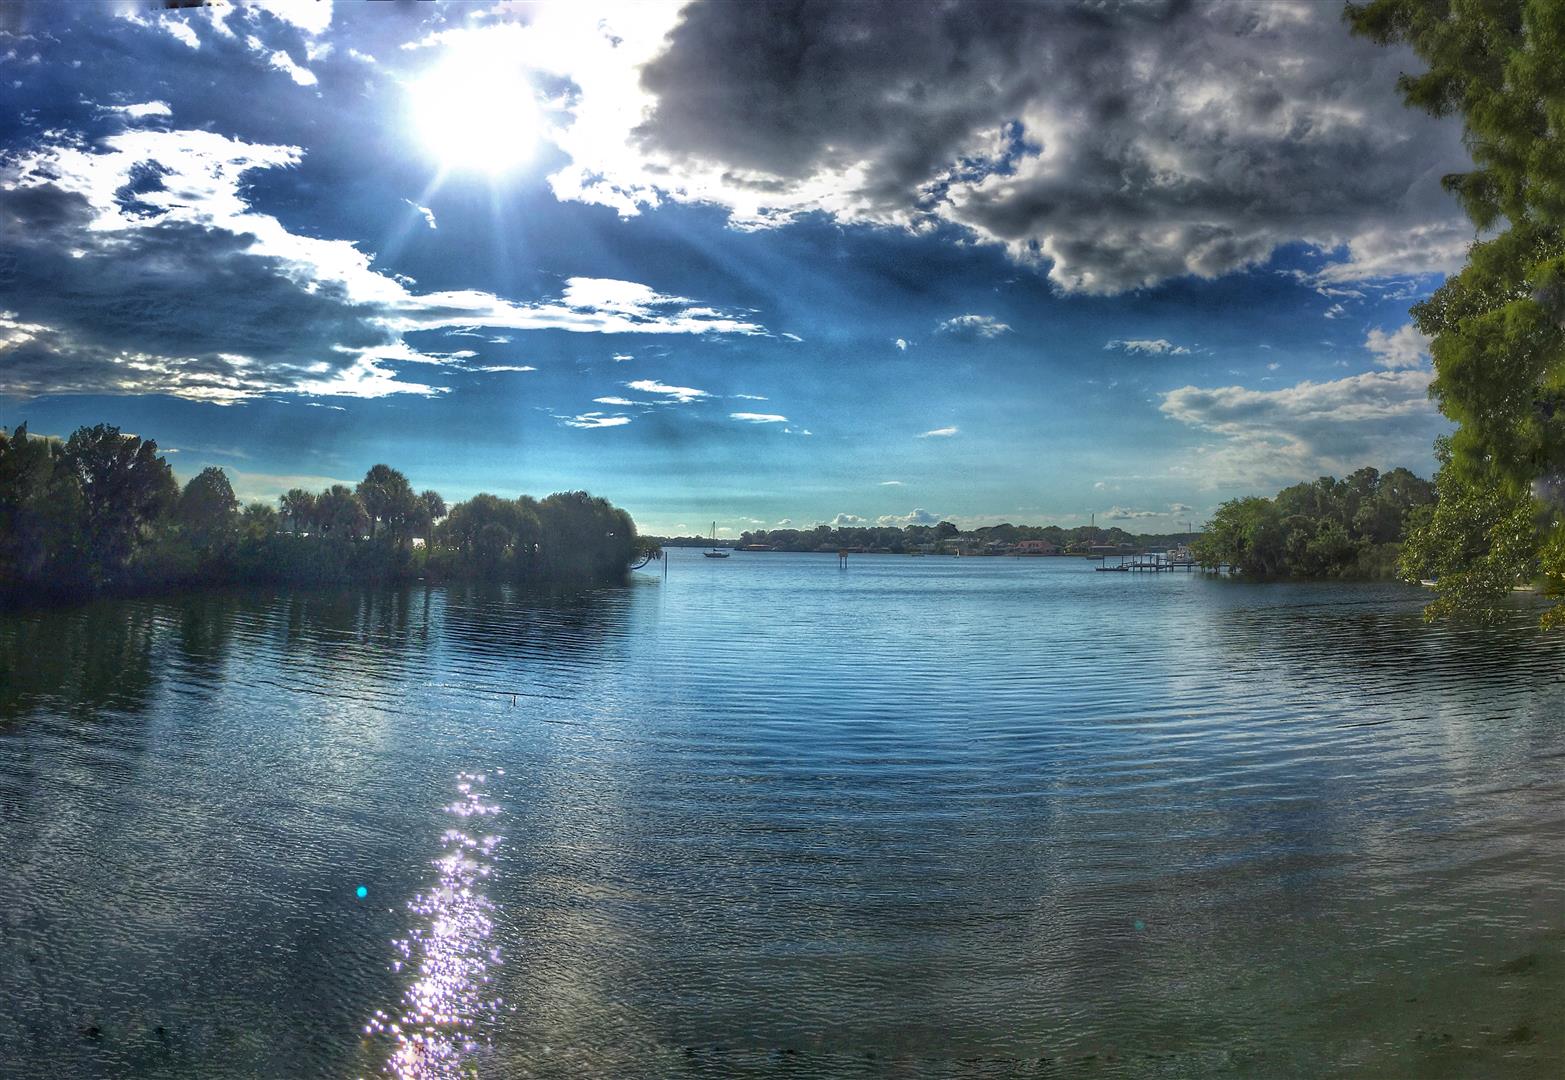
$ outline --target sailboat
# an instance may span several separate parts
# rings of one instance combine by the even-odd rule
[[[717,558],[724,559],[729,558],[730,553],[717,548],[715,542],[715,520],[712,524],[712,548],[704,553],[705,557],[710,558]]]

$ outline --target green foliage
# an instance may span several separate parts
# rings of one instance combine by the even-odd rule
[[[593,497],[583,490],[550,495],[539,503],[537,514],[542,533],[537,546],[539,567],[546,578],[557,580],[581,580],[600,579],[612,572],[614,567],[624,567],[636,557],[638,546],[635,527],[628,515],[601,498]]]
[[[9,438],[0,432],[0,582],[42,583],[52,581],[68,586],[85,580],[87,570],[82,529],[84,506],[80,483],[65,461],[62,442],[29,436],[24,423]]]
[[[1485,619],[1496,614],[1498,603],[1520,583],[1532,580],[1540,570],[1536,528],[1537,506],[1530,496],[1505,483],[1486,478],[1471,480],[1463,473],[1448,466],[1441,471],[1438,503],[1415,523],[1400,559],[1401,576],[1414,580],[1435,578],[1438,586],[1437,598],[1425,611],[1430,618],[1466,613]]]
[[[579,581],[612,579],[641,557],[644,548],[628,515],[604,500],[579,491],[551,495],[540,502],[526,496],[510,501],[485,492],[452,507],[435,531],[435,546],[430,557],[430,571],[444,576],[505,577],[520,581]]]
[[[279,513],[282,524],[292,535],[304,534],[319,531],[318,496],[302,489],[294,488],[279,498]]]
[[[1231,500],[1222,505],[1191,548],[1198,561],[1207,566],[1229,565],[1250,576],[1265,577],[1388,579],[1398,576],[1397,551],[1411,522],[1422,521],[1435,501],[1435,486],[1400,467],[1384,475],[1366,467],[1341,480],[1329,476],[1283,489],[1274,499],[1253,497]]]
[[[94,582],[111,583],[118,577],[154,522],[173,508],[180,492],[167,461],[157,455],[155,442],[124,433],[110,424],[78,429],[64,445],[63,464],[76,478],[82,497],[81,531],[89,576]]]
[[[399,542],[405,542],[411,535],[419,513],[420,503],[405,475],[385,464],[377,464],[370,469],[354,491],[368,518],[370,537],[385,533]]]
[[[415,495],[404,475],[386,465],[375,465],[355,490],[339,483],[318,494],[295,488],[280,498],[276,509],[262,502],[241,507],[223,470],[207,467],[180,490],[155,445],[106,426],[79,429],[67,442],[30,436],[24,424],[10,435],[0,432],[0,591],[76,593],[101,588],[154,588],[234,582],[317,584],[403,580],[427,571],[437,577],[497,577],[520,581],[598,581],[619,578],[644,549],[628,514],[582,491],[552,495],[541,503],[526,496],[511,501],[484,494],[449,509],[434,490]]]
[[[239,504],[226,474],[218,467],[207,467],[188,482],[180,498],[177,510],[178,521],[189,544],[208,557],[225,556],[238,537],[237,511]]]
[[[432,539],[432,530],[435,523],[448,516],[448,507],[439,493],[433,490],[426,490],[418,495],[414,516],[414,535],[422,537],[428,540]]]
[[[313,523],[319,534],[327,538],[343,540],[356,540],[366,536],[371,526],[371,517],[354,491],[341,484],[330,487],[315,498]]]
[[[1411,312],[1420,329],[1433,337],[1434,397],[1460,428],[1442,449],[1439,508],[1414,529],[1402,564],[1406,574],[1438,574],[1438,594],[1429,615],[1489,614],[1517,584],[1538,578],[1550,593],[1565,589],[1565,562],[1558,554],[1565,523],[1565,137],[1565,7],[1556,0],[1376,0],[1348,6],[1346,14],[1355,31],[1383,44],[1408,43],[1428,65],[1427,72],[1403,76],[1399,84],[1407,104],[1440,115],[1460,115],[1475,169],[1443,180],[1478,228],[1498,234],[1472,246],[1467,266]],[[1551,609],[1545,624],[1565,623],[1565,614]]]

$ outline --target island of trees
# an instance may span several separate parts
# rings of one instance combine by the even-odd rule
[[[80,428],[66,440],[30,435],[24,423],[11,433],[0,432],[0,589],[12,594],[66,596],[96,592],[240,583],[324,584],[396,581],[421,576],[433,579],[480,578],[530,582],[597,582],[621,579],[633,560],[647,551],[628,513],[582,491],[510,499],[484,493],[449,507],[435,491],[416,493],[404,474],[384,464],[375,465],[355,487],[337,484],[319,492],[291,490],[274,505],[256,501],[242,507],[222,469],[207,467],[181,487],[155,443],[107,425]]]
[[[1399,563],[1407,533],[1425,526],[1435,511],[1436,486],[1400,467],[1383,475],[1373,468],[1362,468],[1342,480],[1329,476],[1283,489],[1274,498],[1252,497],[1223,502],[1191,549],[1194,557],[1205,566],[1225,566],[1252,577],[1337,578],[1361,580],[1394,579],[1405,575]]]

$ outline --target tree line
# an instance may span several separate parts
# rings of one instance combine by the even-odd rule
[[[582,491],[509,499],[485,493],[449,507],[436,491],[416,492],[402,472],[377,463],[354,488],[339,483],[319,492],[291,489],[273,505],[260,501],[241,506],[224,471],[205,468],[181,487],[155,442],[106,425],[80,428],[66,440],[29,434],[24,423],[11,433],[0,431],[0,589],[14,593],[80,594],[104,590],[263,582],[307,584],[478,577],[526,582],[583,582],[616,580],[645,548],[628,513]]]
[[[1408,533],[1426,526],[1437,506],[1435,485],[1400,467],[1383,475],[1373,468],[1363,468],[1343,479],[1327,476],[1283,489],[1274,498],[1250,497],[1223,502],[1192,546],[1192,554],[1205,566],[1229,566],[1249,576],[1388,580],[1404,576],[1399,562]]]
[[[761,546],[780,551],[803,552],[834,551],[845,549],[895,553],[963,548],[982,549],[994,545],[1010,546],[1025,540],[1044,540],[1065,554],[1088,552],[1094,545],[1135,549],[1188,543],[1194,533],[1158,534],[1132,534],[1119,527],[1101,528],[1086,526],[1072,528],[1004,523],[965,530],[946,520],[933,525],[887,526],[836,526],[821,523],[809,529],[744,530],[736,541],[719,540],[719,546]],[[713,543],[709,538],[697,536],[651,537],[661,547],[702,547]]]

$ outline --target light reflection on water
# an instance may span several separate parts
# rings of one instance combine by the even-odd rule
[[[398,1080],[441,1080],[461,1076],[504,1004],[493,990],[494,971],[502,961],[499,948],[490,944],[496,915],[495,905],[480,887],[493,870],[492,857],[504,838],[497,834],[473,835],[485,819],[499,815],[499,807],[479,788],[487,782],[486,774],[463,772],[457,778],[458,799],[443,809],[464,823],[462,828],[447,828],[441,837],[442,855],[431,863],[439,875],[436,885],[407,902],[416,923],[407,936],[392,943],[401,959],[392,963],[393,970],[413,975],[396,1016],[377,1010],[365,1028],[366,1035],[383,1036],[390,1044],[383,1073]]]
[[[48,613],[0,611],[0,1075],[9,1080],[222,1079],[474,1075],[492,1080],[662,1076],[931,1078],[1077,1074],[1116,1080],[1345,1076],[1558,1080],[1565,1036],[1565,635],[1542,635],[1523,606],[1506,626],[1424,625],[1421,589],[1330,584],[1257,586],[1184,575],[1104,575],[1075,560],[837,558],[772,553],[712,561],[691,550],[630,586],[565,597],[494,588],[232,593],[119,601]]]

